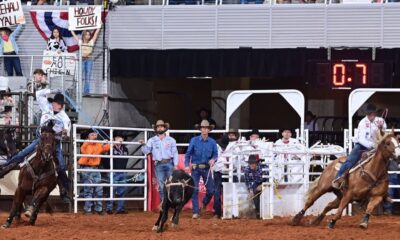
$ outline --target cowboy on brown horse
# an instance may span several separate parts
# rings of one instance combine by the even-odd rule
[[[41,127],[41,133],[40,140],[35,157],[30,162],[26,161],[20,171],[18,179],[18,185],[15,192],[12,206],[9,217],[7,218],[6,223],[2,225],[3,228],[7,228],[11,226],[12,222],[15,217],[19,218],[26,195],[32,194],[31,204],[26,208],[25,215],[30,218],[29,223],[34,226],[38,213],[42,205],[47,199],[50,193],[57,185],[56,171],[58,163],[55,152],[56,144],[56,132],[53,130],[54,124],[52,120],[45,126]]]
[[[55,150],[58,162],[58,166],[57,173],[59,182],[60,194],[61,197],[65,203],[70,203],[70,199],[67,194],[69,187],[69,181],[66,172],[66,168],[61,147],[61,138],[69,136],[70,120],[64,110],[64,97],[59,90],[44,89],[36,92],[36,97],[42,112],[40,123],[40,127],[47,124],[49,120],[55,120],[55,129],[60,133],[57,142]],[[30,154],[34,152],[40,141],[38,132],[37,134],[37,138],[29,145],[24,149],[16,154],[3,165],[0,170],[0,179],[4,176],[25,159]],[[55,94],[53,98],[48,97],[49,94]]]
[[[292,225],[297,225],[299,224],[307,209],[311,207],[315,201],[327,192],[333,192],[337,197],[335,200],[327,204],[323,211],[317,218],[312,221],[312,224],[317,225],[323,220],[325,216],[330,210],[338,208],[336,213],[328,225],[329,228],[334,228],[336,221],[341,218],[342,213],[345,207],[354,200],[359,202],[367,200],[368,204],[365,215],[359,227],[367,228],[370,214],[376,206],[386,198],[388,187],[388,165],[389,159],[393,157],[397,159],[400,155],[400,149],[399,144],[393,132],[385,135],[381,130],[378,130],[376,144],[372,154],[368,156],[359,164],[344,176],[345,180],[341,187],[341,190],[333,188],[331,184],[332,180],[336,175],[336,167],[344,158],[335,160],[327,166],[319,178],[315,180],[308,193],[306,202],[304,208],[292,219]]]
[[[358,136],[354,140],[355,144],[351,152],[345,162],[341,167],[336,176],[334,181],[332,182],[332,186],[337,189],[339,189],[343,179],[341,178],[344,173],[351,168],[357,163],[361,157],[362,153],[368,151],[372,149],[374,145],[374,141],[376,138],[375,133],[376,135],[378,129],[386,129],[386,124],[383,118],[376,117],[376,113],[377,111],[375,105],[371,104],[368,104],[366,110],[367,115],[359,122],[358,129]]]

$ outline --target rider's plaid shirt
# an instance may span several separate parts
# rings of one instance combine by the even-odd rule
[[[251,191],[255,192],[256,188],[263,182],[263,169],[265,169],[267,167],[260,164],[259,164],[255,170],[251,170],[249,166],[245,167],[244,170],[245,182],[248,190]]]

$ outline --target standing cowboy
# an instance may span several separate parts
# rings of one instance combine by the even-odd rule
[[[58,183],[60,190],[60,195],[65,203],[70,203],[70,200],[67,194],[69,187],[69,181],[66,172],[66,166],[63,158],[63,154],[61,146],[61,137],[69,137],[71,121],[64,110],[64,95],[60,93],[60,90],[43,89],[36,92],[36,98],[42,113],[40,121],[40,126],[45,125],[49,121],[54,119],[57,123],[53,128],[57,135],[62,135],[58,140],[57,138],[56,152],[56,156],[59,164],[57,169]],[[14,156],[3,165],[0,171],[0,178],[7,174],[10,171],[18,164],[22,162],[27,156],[35,151],[38,144],[39,146],[40,140],[39,133],[37,133],[36,139],[24,149]],[[54,98],[47,98],[47,95],[55,93]]]
[[[379,129],[386,129],[386,124],[384,119],[376,116],[377,111],[376,106],[371,103],[367,105],[366,112],[367,115],[359,122],[358,129],[358,134],[353,140],[354,144],[355,143],[353,148],[347,159],[338,172],[335,179],[332,183],[332,187],[339,189],[341,184],[340,180],[342,175],[349,169],[354,166],[361,157],[363,152],[371,150],[374,146],[374,141],[376,138],[376,134]]]
[[[194,191],[192,197],[192,203],[193,207],[192,211],[194,220],[198,218],[200,213],[198,201],[198,193],[200,177],[202,178],[204,183],[206,187],[206,195],[202,201],[202,208],[205,208],[210,201],[214,194],[212,174],[210,167],[214,167],[213,166],[218,157],[217,145],[215,140],[208,136],[209,132],[215,127],[206,120],[203,120],[200,125],[195,126],[201,131],[201,135],[194,137],[190,140],[190,143],[185,156],[185,170],[189,172],[190,158],[191,158],[192,167],[192,171],[191,173],[194,180]]]
[[[142,153],[147,154],[152,153],[152,158],[155,163],[155,170],[158,182],[158,189],[160,196],[161,202],[164,198],[164,188],[165,182],[172,174],[175,165],[176,169],[178,165],[178,153],[176,145],[176,140],[171,137],[166,135],[166,132],[169,128],[169,123],[166,123],[162,120],[158,120],[154,126],[153,124],[153,128],[157,135],[151,138],[150,138],[146,144],[143,140],[139,140],[139,143],[143,145],[142,148]]]

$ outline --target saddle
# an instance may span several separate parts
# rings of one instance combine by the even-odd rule
[[[361,163],[365,160],[371,157],[375,152],[376,151],[371,151],[367,152],[364,152],[362,155],[360,160],[356,162],[356,164],[347,171],[353,172],[352,169],[358,168],[360,164]],[[338,163],[336,163],[335,168],[336,171],[339,171],[342,165],[347,161],[347,157],[342,157],[341,159],[340,157]]]

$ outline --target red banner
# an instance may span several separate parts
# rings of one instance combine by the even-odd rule
[[[154,211],[158,210],[158,207],[160,203],[160,199],[158,189],[158,184],[154,166],[154,161],[152,161],[151,155],[148,155],[147,159],[147,163],[148,169],[147,167],[148,186],[147,191],[148,189],[148,201],[147,203],[148,207],[148,211]],[[199,188],[199,206],[201,206],[201,201],[205,195],[206,189],[204,185],[204,183],[202,179],[200,179]],[[184,169],[185,165],[184,163],[185,159],[185,155],[180,153],[179,158],[178,169]],[[212,211],[213,209],[213,198],[207,206],[207,211]],[[184,209],[191,209],[192,207],[192,202],[191,200],[185,205]]]

